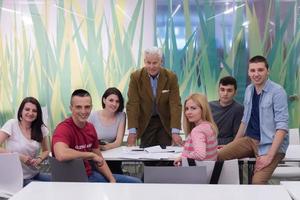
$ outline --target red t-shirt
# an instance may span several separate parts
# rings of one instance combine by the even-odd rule
[[[55,157],[53,149],[54,145],[58,142],[62,142],[66,144],[72,149],[83,152],[91,152],[93,148],[94,149],[98,148],[99,146],[96,130],[92,124],[88,122],[86,123],[85,127],[81,128],[77,127],[72,118],[70,117],[69,117],[59,124],[57,126],[54,132],[52,139],[52,153]],[[85,169],[88,176],[91,175],[92,168],[88,160],[84,160]]]

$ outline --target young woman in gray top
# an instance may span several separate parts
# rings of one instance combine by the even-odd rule
[[[121,146],[123,140],[125,129],[126,121],[126,117],[123,111],[124,107],[124,100],[122,94],[116,87],[112,87],[107,89],[104,93],[102,97],[102,105],[103,109],[92,112],[89,117],[88,121],[93,124],[97,132],[98,138],[100,142],[100,149],[103,151],[107,150]],[[108,164],[112,172],[122,174],[121,163],[120,161],[109,161]]]

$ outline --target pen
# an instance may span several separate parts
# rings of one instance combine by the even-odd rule
[[[132,149],[132,151],[144,151],[144,149]]]

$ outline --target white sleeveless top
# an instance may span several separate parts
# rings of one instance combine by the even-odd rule
[[[93,124],[96,130],[98,139],[101,140],[103,140],[109,143],[114,142],[117,136],[117,134],[118,128],[121,122],[125,122],[125,114],[126,113],[122,112],[117,113],[115,122],[109,125],[104,125],[100,118],[99,117],[99,111],[95,111],[91,113],[88,119],[89,122]]]
[[[1,129],[1,130],[9,135],[8,139],[6,140],[5,149],[6,149],[11,152],[14,152],[29,156],[33,158],[35,158],[39,155],[40,151],[41,145],[40,143],[34,140],[30,140],[28,139],[23,135],[18,123],[19,123],[17,119],[10,119],[5,123]],[[28,166],[23,163],[22,162],[23,173],[24,179],[29,179],[33,177],[37,174],[39,173],[38,169],[31,167]],[[42,131],[43,137],[47,136],[49,132],[47,128],[44,126],[42,126]]]

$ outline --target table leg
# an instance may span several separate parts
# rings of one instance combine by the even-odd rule
[[[243,160],[239,160],[238,162],[239,168],[239,176],[240,184],[243,184],[243,171],[244,161]]]
[[[250,161],[249,159],[248,164],[248,184],[252,184],[252,180],[254,169],[255,161]]]

